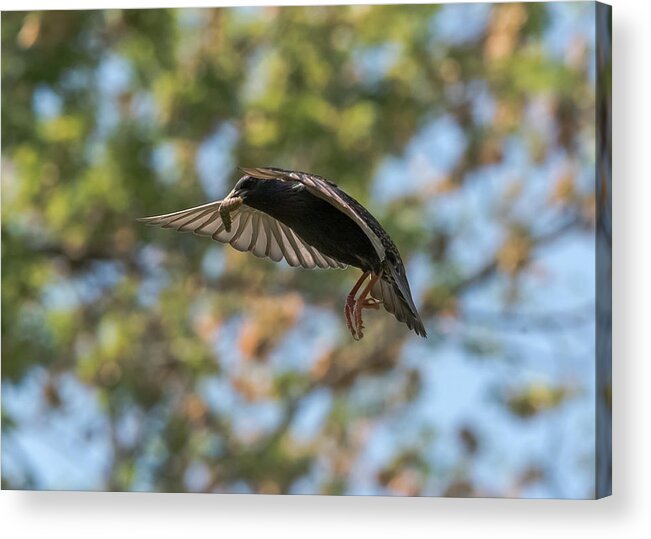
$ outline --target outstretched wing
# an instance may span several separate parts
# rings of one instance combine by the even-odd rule
[[[326,201],[348,216],[359,226],[369,239],[381,260],[385,259],[385,248],[380,238],[368,221],[362,218],[361,210],[374,220],[360,204],[342,191],[334,184],[319,176],[302,172],[292,171],[269,167],[253,168],[240,167],[241,171],[250,176],[260,179],[293,180],[302,183],[311,194]]]
[[[199,235],[208,236],[219,242],[229,244],[239,251],[248,251],[259,257],[267,257],[276,262],[285,259],[290,266],[301,266],[307,269],[320,268],[345,268],[345,265],[325,255],[312,246],[308,244],[288,227],[267,214],[244,205],[231,213],[231,229],[227,232],[219,212],[221,200],[204,205],[168,214],[138,219],[139,221],[164,228],[171,228],[181,232],[192,232]]]
[[[408,327],[419,335],[423,337],[427,336],[423,323],[414,306],[413,310],[393,284],[382,278],[372,286],[371,293],[372,297],[382,302],[386,310],[391,313],[401,322],[405,323]]]

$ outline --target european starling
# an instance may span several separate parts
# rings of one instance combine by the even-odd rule
[[[309,173],[272,168],[240,168],[244,174],[225,199],[200,206],[168,214],[140,219],[146,223],[212,237],[216,241],[229,244],[239,251],[249,251],[257,256],[279,261],[284,258],[290,266],[301,266],[305,268],[344,268],[348,265],[361,269],[363,273],[349,293],[345,306],[346,323],[354,339],[363,338],[362,309],[379,309],[380,303],[400,321],[421,336],[426,337],[426,332],[413,301],[404,266],[397,248],[387,233],[373,216],[358,202],[327,179]]]

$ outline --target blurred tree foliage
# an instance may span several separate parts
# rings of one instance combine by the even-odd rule
[[[2,383],[17,386],[35,372],[43,376],[44,415],[67,406],[60,382],[70,376],[92,390],[104,413],[111,450],[102,488],[121,490],[294,492],[309,476],[309,491],[337,494],[356,491],[355,468],[375,423],[402,411],[422,397],[423,386],[417,362],[404,360],[412,336],[387,313],[368,314],[366,339],[354,344],[348,337],[338,312],[355,272],[290,270],[195,237],[144,228],[134,218],[192,206],[225,193],[236,177],[235,165],[273,165],[316,172],[332,179],[371,208],[391,232],[408,262],[418,256],[434,270],[419,299],[432,338],[418,345],[423,361],[430,361],[447,337],[440,323],[464,324],[460,298],[496,278],[510,284],[503,306],[518,305],[521,278],[533,269],[536,250],[574,230],[591,230],[594,225],[594,191],[580,186],[577,167],[594,132],[594,90],[588,77],[587,43],[577,43],[566,57],[551,57],[540,44],[549,20],[543,4],[494,6],[483,29],[460,41],[436,39],[437,6],[380,6],[187,10],[4,12],[2,18]],[[494,209],[503,240],[479,265],[463,265],[450,253],[457,231],[425,216],[428,204],[464,191],[477,171],[501,163],[512,139],[520,139],[534,163],[543,163],[554,151],[563,153],[566,164],[539,204],[556,212],[552,227],[541,227],[532,214],[523,216],[516,211],[526,178],[516,178]],[[527,465],[508,487],[487,492],[464,471],[485,446],[475,425],[459,424],[460,462],[435,461],[428,452],[438,427],[431,423],[379,466],[371,491],[398,494],[516,494],[545,475],[535,464]],[[386,202],[370,198],[372,181],[385,159],[402,157],[416,135],[433,120],[447,114],[466,137],[462,152],[449,173]],[[503,388],[499,398],[506,413],[525,421],[559,406],[573,394],[572,387],[542,383]],[[295,426],[307,401],[325,393],[331,399],[317,431],[302,437]],[[476,356],[500,356],[502,341],[475,335],[464,344]],[[544,95],[549,136],[529,126],[526,113]],[[479,86],[495,103],[490,121],[482,121],[473,108]],[[276,416],[264,426],[237,415],[238,408],[253,416],[257,404],[273,407]],[[236,399],[233,407],[207,398],[205,383],[216,383]],[[2,478],[4,488],[36,487],[26,469],[21,479]],[[3,410],[3,437],[10,440],[17,423]],[[413,167],[397,181],[411,183]]]

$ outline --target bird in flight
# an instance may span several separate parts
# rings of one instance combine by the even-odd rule
[[[290,266],[308,268],[344,268],[349,265],[359,268],[362,273],[347,297],[344,309],[347,327],[356,341],[363,337],[362,309],[379,309],[380,304],[417,334],[426,338],[425,329],[413,301],[404,266],[397,248],[387,233],[367,209],[329,180],[313,174],[270,167],[266,168],[239,168],[244,174],[226,198],[200,206],[167,214],[139,219],[145,223],[208,236],[217,241],[228,244],[240,251],[248,251],[259,257],[267,257],[275,261],[285,259]]]

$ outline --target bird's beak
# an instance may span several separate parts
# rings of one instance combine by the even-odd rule
[[[239,197],[241,197],[241,193],[238,189],[234,188],[228,193],[229,194],[225,197],[224,201],[233,199]]]
[[[236,185],[227,196],[226,199],[234,198],[236,197],[245,198],[248,191],[247,189],[238,188],[237,185]],[[245,175],[238,181],[238,185],[241,180],[242,180],[246,179],[251,176]]]

